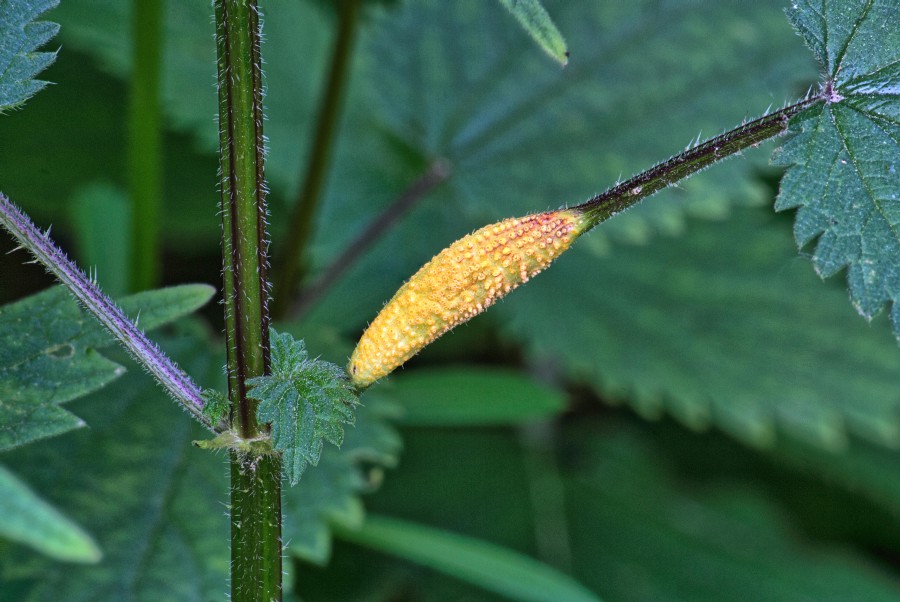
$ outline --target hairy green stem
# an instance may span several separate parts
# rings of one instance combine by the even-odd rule
[[[586,231],[637,203],[641,200],[707,167],[747,148],[755,146],[768,139],[779,135],[787,131],[790,118],[813,105],[825,101],[821,96],[815,96],[750,122],[723,134],[691,147],[679,154],[617,185],[574,208],[589,216],[589,225]]]
[[[233,428],[242,438],[253,439],[267,430],[256,421],[257,402],[247,397],[247,380],[270,372],[265,214],[264,153],[259,17],[256,0],[215,0],[218,81],[223,244],[224,288],[230,412]],[[231,453],[231,601],[281,600],[281,559],[280,460],[278,456],[235,453]]]
[[[277,317],[283,317],[291,306],[292,298],[305,269],[305,255],[312,229],[312,224],[320,198],[330,159],[347,78],[352,49],[358,22],[359,0],[339,0],[339,18],[326,87],[320,102],[316,132],[310,153],[302,187],[291,215],[284,247],[279,258],[276,281],[277,293],[273,305],[273,314]]]
[[[130,288],[134,291],[152,288],[158,285],[160,270],[161,158],[161,146],[159,88],[161,56],[162,0],[134,0],[132,21],[133,43],[133,68],[129,103],[127,152],[129,197],[131,202],[131,253]]]

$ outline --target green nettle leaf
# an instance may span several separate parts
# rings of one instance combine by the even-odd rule
[[[99,561],[102,555],[95,541],[79,526],[37,495],[15,476],[4,467],[0,465],[0,515],[3,519],[0,523],[0,537],[26,544],[53,558],[70,562],[91,563]]]
[[[229,409],[229,400],[227,396],[216,390],[203,390],[203,397],[204,401],[203,414],[214,423],[224,418]]]
[[[223,598],[228,570],[228,519],[221,506],[227,497],[227,480],[222,457],[193,447],[190,442],[206,432],[169,401],[148,375],[136,370],[87,399],[77,401],[78,411],[93,427],[8,453],[9,464],[28,476],[29,484],[92,533],[103,552],[103,559],[92,565],[61,564],[37,555],[19,552],[7,559],[8,573],[17,577],[8,583],[0,581],[0,599],[90,601],[154,600],[214,600]],[[210,355],[206,329],[197,322],[180,325],[171,341],[162,340],[162,346],[205,385],[221,380],[221,360]],[[32,583],[29,596],[7,597],[7,587],[16,588],[16,579]]]
[[[681,600],[694,602],[742,599],[776,601],[896,600],[900,589],[894,576],[851,551],[821,545],[793,530],[785,519],[784,507],[734,473],[702,485],[693,481],[709,450],[691,441],[685,453],[689,462],[680,471],[667,448],[649,435],[646,429],[607,421],[605,425],[587,422],[565,432],[570,456],[578,461],[564,469],[565,491],[575,572],[586,584],[614,600]],[[820,504],[808,511],[821,512]]]
[[[60,4],[58,0],[0,0],[0,112],[20,105],[47,85],[47,82],[32,79],[52,63],[57,55],[53,52],[37,52],[36,50],[57,34],[59,27],[56,23],[35,21],[40,15]]]
[[[331,525],[338,525],[345,528],[357,528],[363,524],[364,509],[358,494],[373,490],[381,482],[382,467],[395,467],[401,446],[399,434],[389,424],[389,420],[397,417],[400,410],[392,401],[366,392],[363,397],[363,403],[357,408],[354,428],[348,429],[340,450],[330,446],[324,450],[318,465],[307,470],[303,477],[303,485],[283,491],[284,521],[283,538],[290,553],[307,561],[323,565],[329,560],[331,549]],[[372,467],[365,472],[360,465]]]
[[[283,453],[284,471],[292,485],[296,484],[308,465],[316,465],[322,453],[324,440],[340,447],[344,436],[343,424],[354,424],[353,408],[359,402],[342,368],[329,362],[309,358],[303,341],[295,341],[290,334],[271,331],[271,375],[248,379],[248,397],[259,401],[257,416],[260,422],[270,423],[274,448]]]
[[[500,0],[501,4],[511,12],[528,33],[541,47],[548,55],[564,66],[567,64],[569,55],[565,40],[542,5],[539,0]]]
[[[99,354],[96,350],[113,344],[113,340],[96,320],[80,310],[76,302],[63,287],[55,287],[0,308],[0,450],[4,450],[84,426],[85,422],[59,405],[99,389],[124,373],[124,368]],[[141,328],[149,330],[188,314],[203,306],[214,294],[214,289],[206,285],[183,285],[160,290],[143,292],[124,298],[120,305],[127,314],[136,317]]]
[[[858,312],[869,320],[890,302],[894,333],[900,338],[900,272],[896,268],[900,252],[900,26],[900,4],[892,0],[831,0],[811,2],[807,0],[795,2],[787,14],[817,58],[823,71],[829,101],[798,116],[791,127],[797,132],[776,155],[775,162],[788,167],[775,207],[780,210],[798,207],[795,224],[795,238],[801,247],[816,241],[812,259],[815,269],[824,279],[846,268],[851,300]]]

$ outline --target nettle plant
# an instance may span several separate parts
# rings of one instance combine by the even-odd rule
[[[823,278],[846,270],[852,305],[869,320],[889,304],[894,334],[900,335],[900,25],[900,1],[794,1],[784,12],[819,64],[818,83],[777,8],[764,3],[628,3],[551,5],[558,27],[538,1],[487,3],[269,3],[265,44],[256,0],[214,1],[215,55],[199,8],[141,0],[56,7],[56,0],[0,1],[0,109],[16,108],[46,85],[37,75],[72,49],[97,57],[115,75],[130,74],[125,170],[129,206],[113,186],[94,184],[73,202],[87,264],[115,265],[112,277],[83,271],[7,195],[0,195],[0,224],[63,285],[0,307],[0,443],[9,460],[0,471],[0,536],[38,550],[25,558],[13,543],[4,546],[2,599],[211,599],[220,597],[228,567],[231,600],[272,600],[287,595],[354,597],[378,580],[364,574],[357,591],[306,574],[296,560],[327,561],[331,531],[344,540],[420,563],[511,598],[539,600],[626,599],[731,596],[892,599],[897,585],[871,569],[793,547],[762,498],[705,499],[676,482],[679,464],[732,473],[757,453],[717,438],[702,443],[613,413],[601,429],[589,412],[561,426],[550,420],[564,408],[561,390],[506,370],[425,368],[379,383],[443,334],[476,316],[565,255],[521,300],[504,304],[496,339],[522,338],[526,365],[548,382],[569,382],[654,419],[664,410],[695,430],[712,426],[775,459],[852,488],[888,515],[900,506],[892,449],[900,445],[897,351],[880,324],[860,331],[834,293],[777,255],[787,246],[779,224],[758,212],[728,208],[731,197],[765,197],[743,162],[730,162],[692,189],[684,178],[784,134],[773,163],[786,169],[774,208],[795,209],[794,236]],[[420,426],[517,424],[537,419],[544,426],[519,430],[532,469],[538,560],[486,542],[388,517],[363,518],[358,493],[374,488],[400,448],[392,419]],[[189,238],[192,227],[176,207],[162,211],[163,176],[181,168],[164,162],[163,114],[206,146],[218,145],[226,380],[219,378],[213,335],[196,320],[182,319],[153,342],[143,333],[194,313],[215,294],[207,285],[184,285],[135,293],[114,304],[103,290],[152,289],[160,282],[161,231],[173,226]],[[701,142],[577,205],[491,222],[489,218],[577,197],[574,192],[664,150],[701,113],[715,120],[739,102],[749,112],[773,82],[811,87],[801,99]],[[303,178],[294,181],[290,75],[308,63],[289,44],[319,44],[323,23],[336,31],[310,146]],[[476,437],[449,452],[463,470],[485,461],[498,484],[509,467],[501,447]],[[469,231],[411,276],[373,319],[377,303],[448,230]],[[125,376],[109,333],[197,424],[169,412],[140,370]],[[211,140],[207,124],[214,96],[195,95],[199,70],[216,61],[219,138]],[[366,188],[403,179],[410,165],[419,175],[393,203],[360,201]],[[360,20],[366,23],[364,85],[345,91]],[[562,429],[579,450],[579,465],[561,473],[548,452]],[[62,78],[57,88],[100,120],[83,76]],[[222,453],[229,464],[230,559],[220,509]],[[452,472],[431,469],[420,493],[406,494],[426,507]],[[4,135],[0,164],[19,166],[31,142]],[[377,253],[379,239],[415,206],[413,228]],[[677,192],[629,213],[573,246],[578,238],[650,196],[673,186]],[[279,195],[298,186],[297,200],[267,209],[266,168]],[[345,102],[354,141],[332,152]],[[637,244],[654,230],[668,231],[658,255]],[[670,501],[696,506],[693,528],[682,524]],[[696,568],[726,551],[738,568]],[[349,361],[346,369],[318,357],[317,343]],[[668,445],[672,466],[654,462],[653,440]],[[60,32],[53,15],[63,23],[61,52],[38,50]],[[746,70],[745,81],[719,84],[723,71]],[[364,330],[353,352],[335,339]],[[263,67],[266,63],[272,115],[266,120]],[[16,188],[17,168],[3,168],[3,185]],[[84,396],[78,416],[61,406]],[[271,271],[269,221],[277,226]],[[42,499],[15,472],[46,489]],[[74,154],[60,132],[59,157]],[[565,69],[533,51],[534,41]],[[896,554],[896,538],[875,541]],[[434,193],[454,201],[426,206]],[[666,557],[663,570],[642,555]],[[684,546],[664,546],[676,534]]]

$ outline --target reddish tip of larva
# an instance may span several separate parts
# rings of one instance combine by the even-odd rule
[[[359,387],[364,387],[387,375],[445,332],[479,314],[506,294],[544,269],[570,245],[587,227],[588,221],[580,211],[568,209],[508,219],[482,228],[460,239],[442,251],[426,264],[402,286],[365,331],[352,355],[348,369],[352,382]]]

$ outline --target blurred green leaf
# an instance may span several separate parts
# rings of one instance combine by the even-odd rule
[[[3,519],[0,523],[0,537],[23,543],[55,559],[71,562],[86,563],[94,563],[100,560],[102,553],[92,538],[79,526],[33,492],[20,480],[0,464],[0,515]]]
[[[716,2],[699,11],[684,2],[560,3],[552,12],[576,59],[563,71],[529,50],[530,41],[516,32],[502,33],[504,14],[486,4],[423,2],[412,2],[381,20],[361,41],[362,54],[379,59],[366,64],[348,108],[355,133],[372,129],[392,145],[368,158],[340,148],[314,249],[319,263],[332,256],[413,177],[404,173],[392,192],[370,182],[387,157],[410,169],[422,169],[432,157],[445,157],[452,166],[452,177],[425,199],[316,307],[310,321],[362,326],[418,267],[449,243],[472,230],[500,219],[576,202],[679,151],[699,134],[716,133],[766,109],[769,104],[804,93],[815,76],[812,59],[785,19],[779,2]],[[746,177],[765,162],[765,154],[753,152],[703,173],[611,220],[581,243],[604,252],[615,241],[646,242],[659,233],[682,233],[687,215],[722,218],[734,204],[763,203],[769,195],[755,178]],[[595,285],[570,272],[584,289]],[[368,103],[355,111],[353,102]]]
[[[524,470],[520,434],[503,429],[404,429],[404,460],[369,504],[372,513],[390,515],[493,541],[557,566],[603,598],[613,600],[811,600],[890,600],[900,589],[895,577],[866,550],[851,549],[839,541],[815,539],[796,530],[797,520],[770,494],[779,478],[797,480],[797,474],[787,469],[774,473],[768,460],[722,436],[695,436],[669,422],[650,426],[623,412],[605,412],[594,418],[586,416],[557,426],[550,436],[550,460],[558,465],[564,487],[562,515],[549,524],[539,517],[546,511],[529,492],[535,485],[531,471]],[[410,569],[392,575],[383,567],[392,591],[432,602],[478,598],[475,590],[458,588],[447,578]],[[356,567],[376,561],[371,555],[350,555],[345,546],[336,562],[345,572],[331,572],[323,583],[314,572],[298,576],[312,590],[323,594],[310,600],[327,600],[328,584],[352,578]],[[823,514],[829,500],[808,496],[794,510],[812,518]],[[549,555],[544,539],[569,551]],[[889,557],[898,546],[895,539],[892,547],[880,548],[880,557]],[[860,507],[849,507],[845,522],[853,522]]]
[[[476,367],[442,368],[416,370],[395,375],[389,382],[374,389],[371,395],[388,397],[403,408],[402,424],[421,426],[450,426],[514,424],[549,418],[565,409],[565,398],[563,394],[516,371]]]
[[[800,441],[784,439],[772,451],[774,459],[817,476],[820,480],[837,485],[847,491],[861,495],[882,507],[895,517],[900,511],[900,472],[896,469],[900,462],[900,452],[871,444],[864,441],[853,440],[847,449],[837,453],[828,453],[814,446],[807,445]]]
[[[554,8],[555,19],[579,60],[562,71],[531,51],[531,41],[509,28],[506,15],[485,3],[410,2],[377,14],[362,34],[346,109],[345,140],[339,140],[314,250],[317,258],[335,255],[369,218],[390,202],[432,157],[443,156],[452,162],[455,174],[444,197],[429,199],[449,228],[420,215],[414,221],[430,226],[428,236],[410,237],[398,279],[409,275],[409,254],[419,264],[423,247],[433,253],[437,233],[448,239],[484,223],[586,198],[621,176],[639,171],[685,147],[700,132],[718,132],[806,88],[816,78],[811,59],[783,17],[780,2],[718,2],[699,12],[689,5],[648,1],[629,3],[570,3]],[[308,146],[328,43],[330,16],[311,3],[272,3],[267,9],[265,54],[270,85],[267,97],[268,176],[272,180],[274,205],[294,191]],[[163,82],[166,111],[176,126],[194,131],[206,149],[217,149],[214,99],[207,93],[213,79],[213,37],[207,6],[179,3],[167,12],[166,61]],[[732,162],[689,181],[682,190],[662,195],[669,201],[630,211],[605,230],[619,239],[644,240],[656,231],[681,229],[685,212],[719,216],[734,202],[762,202],[762,189],[743,176],[755,164]],[[77,6],[64,4],[57,12],[67,43],[94,56],[121,79],[129,76],[128,3],[93,0]],[[301,76],[297,57],[305,57]]]
[[[361,527],[355,530],[338,530],[341,538],[422,564],[514,599],[533,602],[544,601],[598,601],[598,597],[570,577],[544,564],[505,548],[484,541],[405,521],[381,516],[369,516]]]
[[[50,22],[36,21],[42,14],[58,5],[59,0],[0,0],[0,112],[17,107],[46,86],[48,82],[33,79],[34,77],[49,66],[56,59],[56,52],[37,52],[37,49],[54,37],[59,30],[59,25]]]
[[[894,332],[900,341],[900,274],[895,267],[900,253],[900,210],[900,122],[900,28],[885,25],[900,22],[900,4],[893,0],[827,0],[823,2],[796,1],[787,13],[821,64],[827,84],[833,88],[834,102],[817,106],[793,119],[792,128],[797,134],[783,146],[775,162],[788,167],[775,208],[779,209],[800,207],[796,215],[795,234],[798,245],[802,247],[816,240],[812,261],[817,273],[824,278],[846,269],[852,303],[860,314],[869,320],[890,301]]]
[[[700,485],[679,477],[668,460],[666,449],[654,445],[645,429],[584,423],[564,434],[570,443],[566,498],[570,512],[570,532],[577,575],[583,575],[584,582],[610,598],[624,601],[653,599],[703,601],[739,599],[776,601],[817,600],[894,600],[900,593],[898,581],[849,551],[815,544],[789,528],[786,514],[768,498],[738,481],[739,476]],[[696,445],[691,453],[702,464],[703,446]]]
[[[498,0],[511,13],[534,40],[548,55],[562,65],[566,65],[568,61],[568,51],[563,37],[542,5],[539,0]]]
[[[124,193],[121,189],[107,183],[93,183],[78,191],[70,203],[69,208],[78,243],[76,260],[78,264],[92,271],[101,287],[110,297],[128,293],[128,276],[130,247],[128,242],[130,235],[130,208]]]
[[[340,447],[344,437],[344,424],[354,424],[353,408],[358,404],[357,397],[343,369],[332,363],[310,358],[303,341],[297,341],[288,333],[281,333],[271,330],[271,373],[264,376],[248,379],[248,397],[259,401],[257,416],[260,423],[270,423],[273,447],[282,453],[284,472],[293,487],[297,484],[308,465],[317,465],[322,454],[323,440]]]
[[[63,287],[54,287],[43,292],[0,308],[0,450],[10,449],[39,439],[53,436],[86,425],[82,419],[61,408],[61,404],[95,391],[120,376],[125,368],[99,354],[94,350],[113,344],[113,340],[96,320],[81,311],[76,302]],[[139,326],[147,331],[192,312],[206,303],[215,291],[207,285],[183,285],[133,295],[122,300],[121,307],[129,316],[137,316]]]
[[[399,435],[389,426],[388,419],[396,417],[398,410],[395,405],[385,400],[364,396],[362,405],[357,409],[355,426],[347,429],[341,450],[330,447],[325,449],[317,466],[309,468],[303,478],[303,485],[283,491],[284,518],[284,539],[291,554],[317,564],[327,564],[331,553],[331,524],[337,524],[349,528],[355,528],[362,524],[364,513],[359,494],[371,490],[380,484],[382,467],[395,466],[401,445]]]
[[[54,234],[63,241],[75,239],[74,254],[82,253],[85,240],[71,203],[82,197],[84,189],[103,183],[123,190],[126,184],[124,111],[127,106],[127,85],[98,70],[89,56],[77,53],[68,41],[63,38],[64,48],[46,75],[56,83],[30,101],[26,111],[14,111],[0,120],[0,139],[17,141],[15,145],[0,145],[0,187],[43,226],[52,224]],[[165,209],[163,233],[167,247],[192,255],[218,248],[221,221],[217,215],[216,171],[217,161],[213,153],[199,154],[191,137],[168,130],[164,134]],[[73,4],[67,2],[54,11],[54,16]],[[111,243],[124,232],[109,232]],[[179,266],[167,263],[168,272]],[[130,47],[122,52],[130,56]],[[122,26],[130,30],[130,23]]]
[[[823,285],[796,257],[786,224],[760,210],[743,210],[722,223],[695,222],[681,238],[658,241],[646,247],[616,249],[610,256],[599,256],[587,245],[576,245],[565,258],[499,308],[508,332],[525,341],[533,361],[555,362],[574,379],[587,381],[611,401],[625,401],[647,418],[667,412],[694,429],[714,425],[752,445],[771,445],[779,428],[797,438],[832,450],[844,447],[849,431],[878,444],[896,447],[900,442],[897,385],[900,380],[900,352],[883,325],[867,326],[855,318],[838,287]]]
[[[94,534],[104,554],[103,560],[92,566],[59,565],[38,557],[16,556],[18,578],[30,577],[33,585],[28,600],[104,601],[139,600],[213,600],[224,596],[228,567],[228,522],[223,506],[228,494],[223,459],[193,447],[190,442],[202,435],[201,429],[163,395],[150,378],[137,369],[90,399],[77,402],[79,415],[83,415],[93,428],[53,439],[44,445],[24,447],[9,454],[9,463],[28,475],[30,483]],[[221,380],[221,363],[207,351],[204,328],[183,329],[163,347],[204,383]]]

